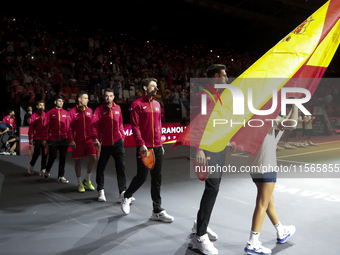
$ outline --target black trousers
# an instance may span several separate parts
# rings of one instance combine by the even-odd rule
[[[116,171],[119,194],[126,190],[126,186],[125,165],[125,155],[124,142],[121,138],[117,143],[111,146],[102,146],[101,148],[100,157],[97,165],[96,176],[97,189],[98,191],[104,188],[104,172],[108,161],[111,155],[114,158]]]
[[[200,206],[197,216],[197,235],[200,236],[206,234],[207,229],[212,211],[218,194],[221,180],[222,172],[215,172],[210,174],[208,178],[205,181],[205,189],[203,195],[201,199]],[[210,157],[208,163],[210,166],[214,166],[218,165],[222,167],[225,165],[226,149],[222,151],[217,153],[210,152],[208,151],[204,151],[206,157]]]
[[[41,170],[46,169],[47,154],[46,156],[45,152],[45,148],[42,144],[42,140],[33,140],[34,146],[34,154],[33,152],[32,158],[30,164],[32,166],[34,166],[41,152],[42,159],[41,157]]]
[[[162,172],[162,164],[163,152],[162,147],[155,147],[153,148],[155,156],[155,164],[153,169],[149,170],[144,164],[139,153],[139,147],[136,151],[137,163],[137,175],[133,179],[130,184],[124,195],[125,198],[130,198],[145,182],[149,172],[151,176],[151,196],[153,203],[153,212],[158,213],[164,210],[161,206],[161,199],[160,192],[161,188]]]
[[[68,147],[68,140],[66,137],[65,139],[59,140],[49,140],[48,142],[49,152],[48,161],[46,169],[47,172],[51,172],[50,171],[54,163],[57,156],[57,150],[59,150],[59,162],[58,173],[58,177],[63,177],[65,173],[65,168],[66,158]]]

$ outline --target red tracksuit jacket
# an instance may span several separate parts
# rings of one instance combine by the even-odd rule
[[[46,122],[46,115],[47,115],[44,111],[41,116],[38,110],[37,112],[33,113],[30,119],[28,135],[29,135],[29,140],[45,140],[47,135]]]
[[[4,117],[3,122],[4,122],[11,125],[12,126],[12,130],[16,130],[15,131],[17,130],[15,118],[14,115],[12,118],[8,115]]]
[[[144,145],[147,147],[157,147],[162,146],[161,135],[162,135],[161,131],[162,127],[161,120],[161,107],[159,103],[155,100],[149,100],[147,96],[144,96],[134,101],[131,105],[131,111],[130,115],[132,131],[136,142],[137,147]]]
[[[95,130],[92,124],[94,121],[94,116],[92,111],[89,107],[85,107],[84,111],[79,110],[77,106],[73,108],[68,112],[68,118],[69,124],[67,134],[69,142],[73,141],[77,142],[84,141],[90,139],[96,139],[97,135]]]
[[[47,112],[46,120],[46,124],[47,134],[46,140],[54,140],[52,141],[61,140],[67,138],[68,119],[67,114],[68,116],[68,112],[66,110],[57,108],[56,107]]]
[[[96,138],[100,141],[102,146],[111,146],[115,144],[119,139],[124,139],[125,137],[123,131],[123,124],[121,110],[120,106],[113,103],[111,110],[105,103],[95,109],[95,119],[94,126],[96,130],[97,137]]]

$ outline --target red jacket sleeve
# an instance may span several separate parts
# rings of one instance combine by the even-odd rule
[[[68,125],[67,133],[69,143],[70,142],[74,141],[73,132],[73,118],[72,111],[71,109],[68,113],[67,118],[67,123],[68,121],[67,127]]]
[[[34,124],[35,118],[35,114],[32,114],[31,118],[30,119],[28,134],[29,140],[33,140],[33,136],[34,126],[35,122]]]
[[[122,136],[123,141],[125,138],[124,129],[122,117],[122,113],[120,108],[119,107],[120,111],[119,124],[119,130]]]
[[[92,139],[95,140],[95,139],[99,140],[98,135],[98,125],[99,119],[98,115],[99,113],[99,109],[97,108],[94,115],[92,113],[91,131]]]
[[[134,103],[132,103],[131,107],[131,109],[132,107],[130,116],[131,122],[131,126],[134,138],[135,138],[137,148],[138,147],[140,147],[145,144],[144,140],[142,138],[140,129],[139,125],[140,117],[140,107]]]
[[[49,127],[50,119],[51,111],[49,111],[46,113],[45,124],[45,140],[48,140]]]

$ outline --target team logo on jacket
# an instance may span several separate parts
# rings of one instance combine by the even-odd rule
[[[53,117],[57,115],[55,115],[55,114],[51,116]]]
[[[90,113],[88,112],[85,114],[90,115]]]
[[[146,109],[147,106],[143,106],[143,109]]]
[[[115,111],[115,114],[119,114],[119,111]]]
[[[66,117],[66,115],[62,115],[62,117]]]
[[[158,109],[156,106],[155,111],[159,111],[159,107]]]

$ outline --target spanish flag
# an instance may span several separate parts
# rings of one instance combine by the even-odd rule
[[[273,90],[278,91],[278,105],[281,106],[280,91],[282,87],[296,87],[308,89],[313,94],[333,57],[338,47],[340,40],[340,0],[331,0],[326,3],[274,46],[235,80],[231,85],[237,86],[246,96],[250,87],[252,91],[254,109],[271,109]],[[233,115],[232,102],[233,98],[231,92],[226,89],[220,96],[223,104],[212,102],[207,106],[207,115],[199,114],[175,143],[174,148],[179,145],[187,145],[213,152],[222,151],[228,144],[250,154],[255,154],[272,125],[273,124],[265,119],[275,119],[281,110],[278,106],[273,113],[265,116],[261,115],[254,115],[248,108],[244,106],[244,115]],[[264,125],[260,128],[254,128],[242,123],[252,120],[263,120]],[[235,125],[213,125],[215,119],[232,119]]]

